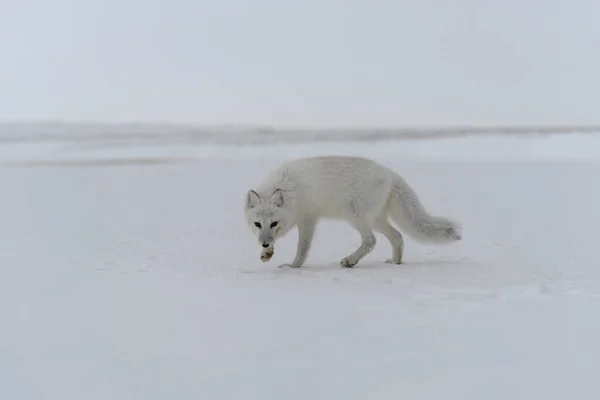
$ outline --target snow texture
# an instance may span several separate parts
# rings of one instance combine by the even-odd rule
[[[433,141],[258,147],[130,146],[117,148],[74,146],[32,142],[0,145],[2,197],[0,212],[0,398],[13,400],[200,399],[342,399],[346,400],[449,399],[600,399],[597,375],[600,365],[600,248],[598,241],[600,190],[600,147],[596,135],[566,135],[531,139],[473,138]],[[299,270],[275,268],[294,257],[296,232],[279,242],[271,263],[260,262],[260,246],[243,222],[243,195],[271,169],[290,157],[327,153],[367,155],[395,169],[410,183],[431,213],[455,217],[464,227],[463,241],[447,246],[423,245],[406,237],[405,264],[400,266],[382,263],[392,253],[384,239],[355,269],[342,269],[337,262],[358,246],[357,233],[342,222],[321,222],[306,266]]]

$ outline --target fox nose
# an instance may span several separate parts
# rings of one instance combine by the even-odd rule
[[[269,247],[269,243],[265,242],[263,242],[262,245],[263,248],[267,248]]]

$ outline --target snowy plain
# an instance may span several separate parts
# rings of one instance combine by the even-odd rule
[[[0,399],[45,399],[76,400],[137,399],[343,399],[347,400],[420,399],[600,399],[597,374],[600,369],[600,252],[598,241],[600,190],[600,136],[571,134],[525,138],[512,136],[442,140],[237,146],[129,143],[119,146],[83,145],[70,141],[7,143],[0,146],[0,179],[3,188],[0,220]],[[337,262],[356,248],[359,237],[342,222],[322,222],[306,266],[297,270],[276,268],[294,257],[296,232],[281,240],[270,264],[259,261],[260,245],[244,225],[243,196],[266,172],[288,158],[330,153],[364,155],[379,160],[404,175],[431,213],[453,217],[463,223],[464,240],[448,246],[422,245],[406,236],[405,265],[384,265],[392,249],[381,235],[374,251],[354,269],[342,269]]]

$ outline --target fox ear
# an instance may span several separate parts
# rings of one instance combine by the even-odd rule
[[[248,208],[252,208],[256,206],[260,203],[260,196],[254,190],[250,190],[247,192],[246,199],[246,207]]]
[[[283,191],[280,189],[276,189],[273,193],[270,199],[270,203],[278,207],[281,207],[284,203]]]

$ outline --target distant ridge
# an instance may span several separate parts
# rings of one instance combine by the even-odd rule
[[[244,145],[261,144],[357,141],[424,140],[456,138],[468,136],[509,135],[543,135],[575,133],[600,133],[600,126],[459,126],[437,127],[359,128],[279,128],[238,124],[222,125],[191,125],[164,123],[82,123],[45,121],[35,122],[0,122],[0,143],[15,143],[33,141],[109,142],[116,145],[131,142],[149,141],[157,143],[216,144]]]

